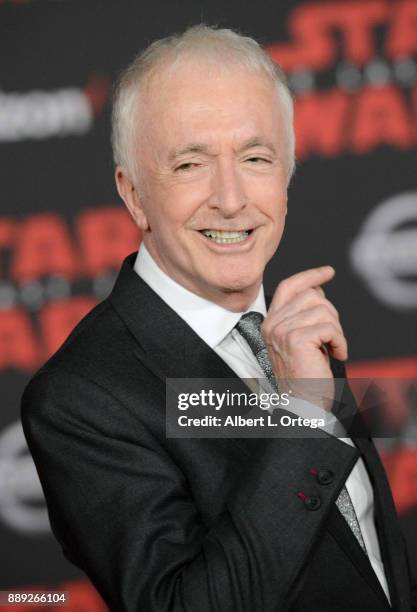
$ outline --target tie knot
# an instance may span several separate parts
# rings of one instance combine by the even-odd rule
[[[264,316],[258,312],[252,311],[243,315],[242,316],[236,326],[238,331],[247,342],[255,355],[265,348],[265,347],[260,328],[264,318]]]

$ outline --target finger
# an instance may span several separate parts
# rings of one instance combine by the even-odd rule
[[[269,311],[265,320],[263,328],[265,332],[274,325],[274,318],[276,322],[283,320],[297,313],[306,310],[315,306],[324,305],[329,309],[338,320],[339,318],[339,314],[336,308],[328,299],[324,297],[324,292],[320,292],[315,288],[311,288],[303,291],[296,295],[292,300],[288,302],[279,309],[274,311]]]
[[[297,294],[307,289],[317,287],[331,280],[335,274],[334,268],[330,266],[322,266],[324,267],[314,268],[300,272],[282,281],[277,287],[270,305],[270,309],[274,310],[280,307],[291,299]]]
[[[271,323],[267,333],[264,336],[266,346],[272,345],[275,351],[279,353],[280,347],[287,345],[287,337],[298,329],[302,329],[316,325],[331,323],[343,336],[343,330],[337,317],[324,304],[319,305],[297,313],[282,320]]]
[[[320,286],[318,286],[313,288],[317,293],[323,297],[325,297],[325,293],[322,287]]]
[[[288,333],[287,337],[288,347],[288,351],[293,354],[302,350],[304,351],[309,345],[321,350],[323,344],[327,345],[328,351],[335,359],[346,360],[348,356],[347,341],[345,337],[336,326],[328,322],[302,328],[298,328]]]
[[[276,326],[272,328],[270,335],[274,336],[274,330],[281,329],[281,335],[289,332],[295,329],[323,323],[332,323],[342,334],[343,332],[338,316],[324,304],[319,304],[315,306],[298,312],[278,322]]]

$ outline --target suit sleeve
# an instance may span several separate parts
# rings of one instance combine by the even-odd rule
[[[112,610],[120,612],[197,612],[276,611],[285,600],[294,578],[299,558],[304,560],[320,519],[318,513],[306,513],[295,494],[281,503],[279,515],[280,493],[273,462],[266,443],[264,453],[251,463],[244,480],[228,498],[224,511],[208,529],[204,524],[194,502],[185,476],[160,443],[130,411],[102,387],[80,376],[56,371],[38,375],[27,386],[22,398],[22,418],[25,434],[39,474],[47,503],[52,529],[68,558],[85,571]],[[278,522],[281,516],[291,518],[295,530],[300,529],[300,540],[290,541],[285,526]],[[284,457],[281,469],[289,471]]]

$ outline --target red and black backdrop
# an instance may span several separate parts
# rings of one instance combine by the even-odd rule
[[[417,371],[417,6],[416,0],[281,1],[155,0],[151,2],[104,0],[0,0],[0,254],[0,369],[1,391],[0,416],[0,589],[19,587],[71,590],[70,610],[98,611],[106,609],[84,576],[64,559],[51,534],[39,482],[25,444],[19,419],[19,400],[25,382],[65,338],[77,321],[109,292],[122,258],[138,248],[139,234],[115,192],[109,136],[110,90],[115,76],[135,54],[153,40],[200,22],[235,28],[261,42],[286,71],[296,100],[297,170],[290,188],[286,234],[266,274],[266,289],[271,293],[280,279],[307,267],[330,263],[338,273],[326,291],[339,310],[350,346],[349,373],[350,377],[395,379],[381,405],[395,427],[396,436],[378,441],[414,563],[417,568],[417,406],[415,382]]]

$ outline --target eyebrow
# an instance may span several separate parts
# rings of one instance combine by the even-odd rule
[[[209,153],[209,148],[206,144],[200,143],[194,142],[196,143],[190,143],[182,147],[171,150],[168,156],[168,161],[173,161],[179,157],[186,154],[193,153],[205,153],[205,154]]]
[[[256,136],[254,136],[245,141],[237,152],[242,152],[248,149],[253,148],[259,146],[268,148],[271,152],[275,154],[277,153],[276,148],[272,142]]]
[[[207,144],[197,142],[193,142],[182,147],[173,149],[169,152],[168,159],[171,162],[183,155],[194,153],[210,154],[210,150]],[[237,152],[241,153],[248,149],[260,146],[268,148],[273,154],[277,154],[276,148],[271,141],[262,139],[262,138],[255,136],[246,140],[238,150]]]

